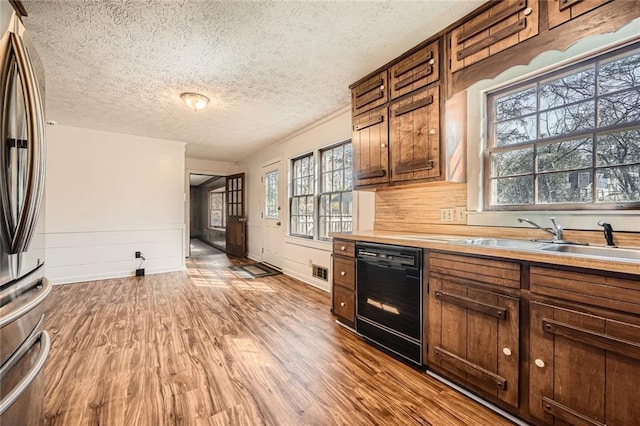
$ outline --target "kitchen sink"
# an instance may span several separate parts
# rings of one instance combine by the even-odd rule
[[[593,256],[615,260],[631,260],[640,261],[640,250],[635,250],[606,247],[583,246],[565,245],[548,245],[541,250],[552,252],[581,255]]]
[[[527,240],[506,239],[486,238],[472,238],[470,239],[456,240],[450,242],[457,244],[473,245],[493,247],[527,250],[540,250],[550,245],[549,244]]]

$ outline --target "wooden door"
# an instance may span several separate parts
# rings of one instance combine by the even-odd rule
[[[440,173],[440,128],[439,87],[435,86],[412,95],[391,105],[389,139],[391,162],[391,181],[400,181],[438,177]]]
[[[548,2],[548,24],[550,29],[569,21],[613,0],[552,0]]]
[[[353,131],[352,140],[354,161],[355,181],[356,187],[387,183],[389,182],[388,163],[388,108],[383,108],[370,113],[362,115],[353,119]]]
[[[530,342],[530,409],[533,416],[552,424],[601,425],[635,425],[640,417],[640,405],[637,401],[637,380],[640,375],[640,327],[629,323],[536,302],[530,304],[531,319]]]
[[[246,257],[246,227],[245,204],[244,198],[245,192],[245,173],[237,174],[226,177],[226,204],[227,210],[226,243],[226,251],[228,255],[240,257]]]
[[[452,31],[450,37],[450,43],[451,73],[480,61],[530,38],[538,34],[539,30],[538,12],[539,6],[539,0],[507,0],[497,2],[487,10]]]
[[[449,280],[436,274],[432,274],[429,283],[429,365],[438,367],[454,375],[461,382],[516,407],[518,406],[519,319],[519,303],[517,299]]]

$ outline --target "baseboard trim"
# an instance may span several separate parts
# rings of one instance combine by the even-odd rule
[[[282,272],[287,275],[313,287],[317,288],[330,294],[330,286],[328,282],[325,284],[318,283],[314,280],[310,280],[311,277],[308,277],[294,271],[287,269],[282,268]]]
[[[113,279],[132,277],[135,277],[135,271],[128,271],[122,271],[106,273],[84,275],[55,278],[50,278],[50,282],[54,285],[72,284],[93,281]],[[179,269],[171,268],[145,268],[146,275],[151,275],[174,272],[186,271],[186,266],[182,265]]]

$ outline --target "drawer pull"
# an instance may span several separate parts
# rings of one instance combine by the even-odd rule
[[[560,0],[559,5],[559,10],[562,11],[573,6],[574,5],[581,2],[583,0]]]
[[[482,313],[501,319],[506,319],[507,315],[507,309],[483,303],[475,300],[460,296],[439,291],[435,291],[435,298],[441,301],[453,304]]]
[[[364,122],[354,126],[354,131],[359,131],[364,129],[375,125],[384,121],[384,117],[381,115],[372,119]]]
[[[504,355],[509,356],[513,355],[512,354],[512,350],[511,352],[510,348],[504,347],[502,351],[503,351]]]
[[[516,34],[526,28],[526,19],[522,19],[517,22],[508,26],[485,38],[465,48],[458,51],[456,56],[458,60],[461,60],[476,53],[512,35]]]
[[[346,274],[346,272],[345,271],[341,271],[340,275],[341,273],[341,276],[345,276]]]
[[[382,148],[386,148],[386,144],[381,144],[380,147]]]
[[[540,368],[544,368],[545,366],[545,362],[541,359],[536,359],[534,362],[536,366]]]
[[[429,133],[430,135],[434,135],[436,132],[436,130],[434,129],[430,129]]]
[[[346,246],[342,246],[341,245],[340,250],[345,251],[346,250]]]
[[[606,334],[586,329],[549,319],[542,319],[542,326],[543,331],[564,337],[609,351],[624,355],[628,357],[640,360],[640,343],[620,338]]]
[[[429,95],[429,96],[425,98],[398,108],[394,112],[394,118],[399,116],[413,111],[433,103],[433,96]]]
[[[522,0],[518,2],[498,13],[482,21],[468,30],[463,32],[458,36],[457,43],[460,44],[474,36],[484,31],[526,8],[527,0]]]
[[[384,86],[384,82],[382,79],[378,79],[373,81],[368,84],[359,87],[357,91],[355,91],[355,95],[356,97],[360,97],[366,94],[379,87],[380,90],[383,90]]]
[[[340,302],[340,306],[343,307],[347,306],[346,305],[345,302]]]
[[[368,171],[370,172],[364,172],[358,173],[357,178],[360,180],[374,178],[378,178],[383,177],[386,175],[386,171],[382,169],[378,169],[380,170]]]
[[[434,354],[443,361],[451,363],[456,367],[477,378],[488,381],[493,382],[497,389],[506,390],[507,383],[506,379],[479,366],[468,361],[437,346],[434,349]]]
[[[578,425],[601,426],[605,426],[604,424],[572,409],[550,398],[543,396],[542,399],[543,410],[547,413],[570,424]]]

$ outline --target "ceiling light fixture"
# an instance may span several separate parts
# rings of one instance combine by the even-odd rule
[[[209,101],[208,98],[200,94],[194,93],[182,93],[181,97],[187,105],[195,112],[206,107]]]

